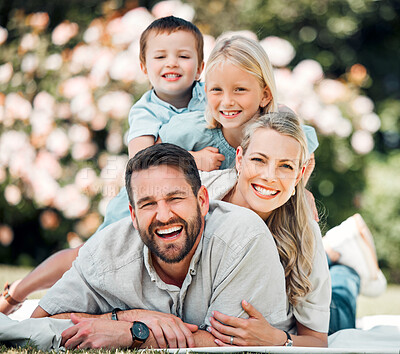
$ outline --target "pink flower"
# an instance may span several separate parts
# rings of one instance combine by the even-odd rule
[[[106,149],[111,153],[116,154],[122,151],[123,145],[122,136],[120,131],[111,131],[108,135],[106,139]]]
[[[36,168],[32,168],[28,175],[28,179],[30,184],[32,188],[33,195],[33,199],[37,205],[42,206],[51,206],[53,201],[59,193],[60,188],[57,182],[50,175],[47,171]]]
[[[73,159],[80,161],[85,160],[91,159],[97,152],[98,148],[96,144],[89,142],[83,142],[81,143],[75,143],[72,147],[71,156],[72,154]]]
[[[22,60],[21,65],[21,70],[24,72],[28,73],[32,73],[36,71],[39,65],[39,60],[36,54],[31,53],[27,53]]]
[[[353,148],[357,153],[362,154],[366,154],[373,150],[374,145],[374,141],[371,134],[367,131],[359,130],[354,133],[351,139],[351,144]]]
[[[0,45],[1,45],[6,41],[8,36],[8,32],[7,29],[0,26]]]
[[[100,182],[95,171],[91,168],[87,167],[89,168],[84,168],[78,171],[78,172],[75,177],[75,184],[81,192],[84,192],[89,195],[95,195],[100,192]]]
[[[114,80],[128,82],[134,81],[138,73],[140,73],[140,66],[138,56],[134,55],[128,51],[124,51],[117,54],[114,59],[110,66],[109,73],[110,77]]]
[[[33,28],[39,31],[40,31],[44,30],[47,26],[49,22],[49,15],[45,12],[36,12],[38,13],[34,13],[28,16],[29,25]]]
[[[60,189],[57,194],[54,200],[54,206],[58,209],[63,212],[64,216],[72,219],[81,217],[86,214],[90,206],[90,202],[88,197],[80,193],[75,185],[70,184]]]
[[[90,141],[91,135],[90,131],[87,126],[86,126],[79,124],[74,124],[69,128],[68,135],[70,140],[74,143],[82,143]]]
[[[55,110],[55,106],[56,102],[54,97],[52,95],[45,91],[40,91],[35,97],[33,101],[33,107],[36,111],[37,110],[45,111],[51,114],[54,114]]]
[[[7,225],[3,225],[0,225],[0,244],[5,247],[9,246],[12,242],[14,238],[13,230]]]
[[[54,54],[52,54],[47,57],[45,63],[45,68],[48,70],[52,71],[56,71],[60,69],[62,65],[63,62],[62,57],[60,54],[56,53]]]
[[[53,152],[56,156],[60,158],[66,156],[68,152],[70,146],[70,142],[67,135],[63,129],[60,128],[56,128],[58,129],[53,130],[47,138],[46,141],[46,148],[51,152]]]
[[[373,109],[374,109],[374,105],[373,101],[369,98],[365,96],[357,96],[353,101],[351,105],[352,108],[355,113],[358,114],[362,115],[372,113]]]
[[[0,84],[4,84],[9,82],[13,75],[13,67],[11,63],[9,62],[2,65],[0,65]]]
[[[60,45],[60,46],[65,44],[72,38],[78,34],[79,27],[76,23],[72,23],[68,21],[65,21],[60,24],[53,30],[52,37],[52,42],[56,45]]]
[[[374,133],[379,130],[379,129],[381,125],[381,121],[378,115],[374,113],[370,113],[362,116],[360,121],[360,125],[362,129],[366,130],[372,133]]]
[[[324,76],[323,70],[321,65],[317,61],[313,60],[304,60],[299,63],[296,66],[293,70],[293,74],[296,76],[299,81],[308,83],[313,84],[321,80]]]
[[[76,76],[71,78],[70,78],[61,83],[59,89],[62,95],[67,98],[71,99],[76,96],[87,92],[91,92],[90,82],[89,82],[88,78],[87,78],[83,76]]]
[[[20,50],[24,53],[28,51],[31,51],[37,48],[39,44],[39,36],[36,34],[32,33],[28,33],[24,35],[23,36],[20,43]]]
[[[278,67],[282,67],[288,65],[295,56],[295,51],[293,46],[288,41],[278,37],[273,36],[269,36],[260,41],[261,46],[264,48],[268,55],[272,65]]]
[[[320,95],[321,99],[324,103],[329,104],[336,103],[345,99],[348,94],[349,94],[348,89],[343,83],[337,80],[328,79],[324,79],[318,86],[317,91]]]
[[[180,1],[174,0],[168,1],[161,1],[156,4],[152,9],[152,14],[157,18],[159,18],[173,15],[184,19],[188,21],[192,21],[195,14],[195,10],[188,4],[184,4]]]
[[[58,160],[55,155],[54,155],[48,151],[41,149],[38,153],[36,158],[35,163],[36,168],[47,171],[51,177],[55,179],[59,179],[62,175],[62,169],[60,164]]]
[[[97,102],[99,108],[101,112],[107,113],[111,117],[115,119],[122,120],[127,117],[133,101],[132,96],[124,91],[113,91],[115,92],[110,92],[102,96]]]
[[[40,223],[43,229],[54,230],[58,228],[60,223],[60,219],[58,215],[55,211],[51,210],[44,210],[40,215]]]
[[[10,93],[6,96],[5,103],[5,117],[9,116],[13,119],[19,119],[23,120],[28,118],[31,113],[32,109],[31,103],[19,94],[15,93]]]
[[[9,205],[13,205],[14,206],[20,203],[21,199],[22,199],[22,195],[21,191],[17,186],[13,185],[7,185],[4,191],[4,196]]]

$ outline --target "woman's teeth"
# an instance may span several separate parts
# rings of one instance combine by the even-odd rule
[[[254,189],[261,194],[267,196],[272,196],[277,194],[279,192],[275,190],[265,189],[259,186],[255,186],[254,184]]]

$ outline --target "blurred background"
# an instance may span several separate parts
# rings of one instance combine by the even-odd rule
[[[172,14],[194,22],[205,36],[205,55],[210,52],[216,40],[223,32],[236,31],[259,40],[267,52],[274,66],[279,93],[279,102],[291,107],[309,124],[316,128],[321,143],[316,152],[316,168],[309,184],[320,208],[322,229],[326,231],[357,212],[364,217],[375,238],[380,266],[391,283],[400,283],[400,20],[400,2],[396,0],[204,0],[177,1],[93,0],[18,0],[10,1],[0,0],[0,264],[34,266],[59,249],[77,245],[92,235],[102,221],[107,202],[120,191],[127,155],[125,136],[128,126],[127,118],[130,107],[150,87],[139,68],[138,43],[141,32],[156,18]]]

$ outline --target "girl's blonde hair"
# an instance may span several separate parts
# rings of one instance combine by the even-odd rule
[[[219,40],[212,51],[207,61],[205,75],[206,83],[208,74],[218,65],[227,61],[256,77],[262,89],[268,87],[271,93],[272,99],[266,107],[260,109],[260,114],[277,111],[277,97],[275,81],[272,66],[267,54],[260,44],[256,41],[242,36],[233,36],[229,38]],[[220,123],[215,120],[207,105],[205,116],[209,128],[221,127]]]
[[[306,189],[302,178],[295,188],[295,195],[291,196],[287,202],[280,207],[272,211],[268,217],[266,223],[274,238],[277,246],[281,262],[284,268],[286,281],[286,290],[289,301],[294,307],[298,302],[299,298],[304,296],[311,291],[312,285],[309,279],[312,269],[312,264],[314,256],[314,248],[315,238],[318,237],[317,232],[312,226],[313,220],[312,214],[306,199],[305,190]],[[243,155],[245,154],[255,131],[259,129],[272,129],[284,135],[294,138],[300,143],[301,149],[301,153],[299,164],[300,169],[307,163],[309,156],[306,138],[302,128],[298,117],[294,114],[290,112],[277,112],[263,115],[250,123],[245,129],[244,138],[241,145],[243,149]]]

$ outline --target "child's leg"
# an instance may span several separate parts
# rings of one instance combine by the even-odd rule
[[[352,268],[338,264],[330,266],[330,271],[332,287],[332,298],[330,308],[330,312],[329,335],[339,330],[349,328],[355,328],[356,316],[356,308],[357,298],[360,288],[360,278],[356,272]]]
[[[99,227],[96,232],[100,231],[107,226],[128,216],[130,216],[129,207],[129,201],[126,189],[125,187],[122,187],[118,195],[111,199],[107,206],[106,213],[103,223]]]
[[[33,292],[49,288],[62,277],[62,276],[71,266],[76,257],[81,246],[71,249],[62,250],[56,253],[44,261],[24,278],[11,284],[9,288],[8,293],[10,297],[8,302],[4,296],[0,297],[0,312],[7,314],[11,314],[16,307],[15,302],[19,303],[24,301],[27,296]]]

